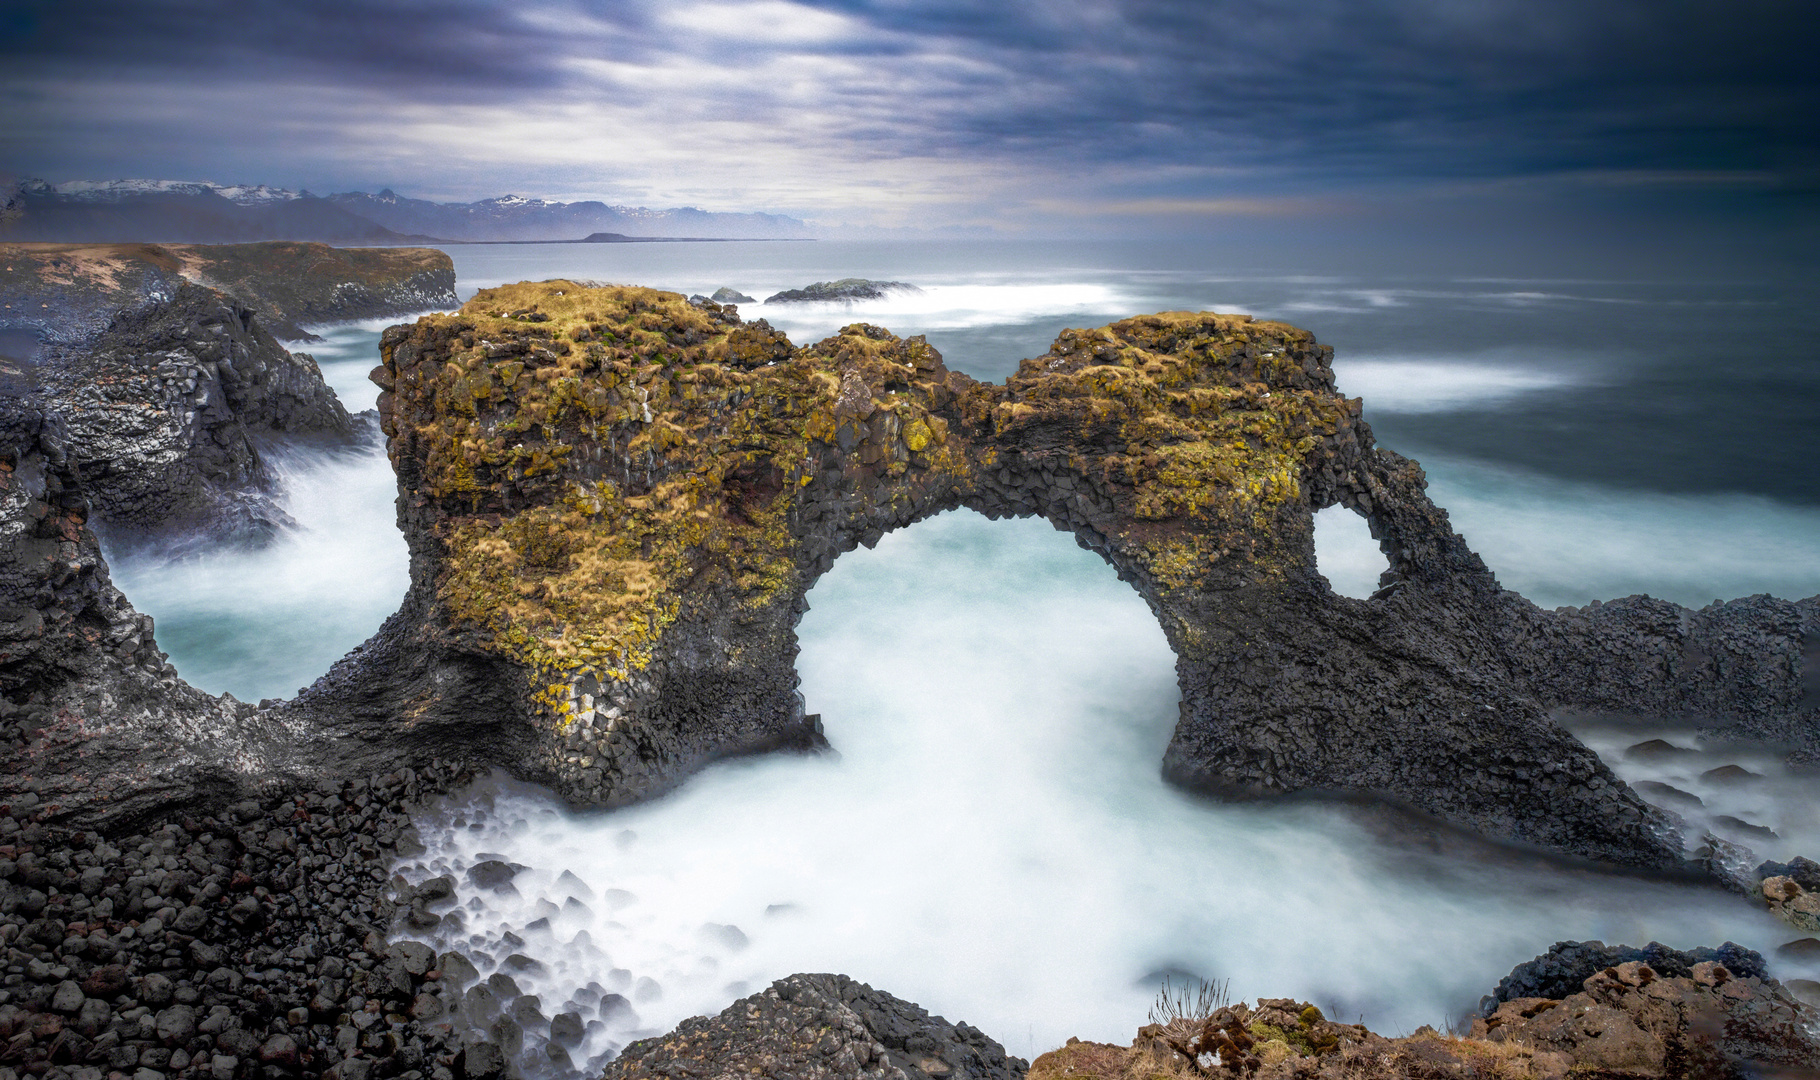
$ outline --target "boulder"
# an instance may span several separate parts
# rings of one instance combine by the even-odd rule
[[[895,292],[921,292],[917,286],[902,282],[849,278],[826,282],[817,282],[799,289],[784,290],[767,297],[764,303],[833,302],[848,302],[867,299],[882,299]]]
[[[1006,1055],[1001,1045],[965,1023],[951,1024],[913,1004],[836,974],[799,974],[777,981],[768,989],[735,1002],[715,1017],[691,1017],[665,1036],[630,1043],[606,1069],[602,1080],[656,1080],[680,1075],[730,1080],[748,1076],[794,1076],[804,1080],[901,1077],[919,1080],[1022,1080],[1027,1063]]]

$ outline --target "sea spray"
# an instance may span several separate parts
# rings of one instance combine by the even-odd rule
[[[155,551],[106,552],[114,579],[138,609],[155,617],[157,641],[185,680],[212,693],[229,692],[246,701],[292,696],[377,629],[398,608],[408,584],[408,554],[395,520],[396,480],[375,423],[367,417],[363,441],[336,450],[269,445],[262,451],[283,508],[297,524],[263,549],[220,548],[172,558]],[[351,413],[371,408],[378,391],[365,377],[377,360],[379,334],[388,319],[318,329],[325,341],[310,345],[326,380]]]
[[[797,971],[839,971],[981,1028],[1028,1056],[1069,1037],[1128,1041],[1167,972],[1231,980],[1233,997],[1298,996],[1386,1031],[1443,1023],[1475,1004],[1509,968],[1567,937],[1691,946],[1731,939],[1766,951],[1793,935],[1769,916],[1716,889],[1607,873],[1417,829],[1396,816],[1317,801],[1212,802],[1169,787],[1157,767],[1177,716],[1173,660],[1150,611],[1108,568],[1039,521],[991,521],[960,511],[885,537],[874,550],[846,554],[812,592],[800,665],[810,709],[821,713],[835,755],[762,757],[714,765],[662,800],[612,812],[568,813],[536,789],[496,780],[424,817],[419,829],[428,850],[397,868],[410,881],[451,873],[460,917],[430,935],[436,947],[466,953],[485,976],[505,971],[546,1017],[571,1010],[592,1024],[577,1065]],[[507,864],[507,887],[469,874],[487,860]]]

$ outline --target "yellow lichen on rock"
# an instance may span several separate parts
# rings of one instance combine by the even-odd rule
[[[532,705],[562,734],[587,717],[588,687],[630,686],[663,655],[676,627],[736,622],[784,628],[804,591],[839,551],[943,508],[976,504],[987,512],[1038,513],[1105,538],[1162,596],[1193,597],[1216,572],[1275,582],[1294,564],[1294,526],[1312,456],[1352,421],[1310,336],[1291,327],[1208,313],[1168,312],[1061,335],[1052,350],[997,387],[949,371],[932,345],[859,322],[806,347],[722,307],[655,290],[560,280],[483,290],[454,314],[429,316],[383,345],[381,415],[412,506],[422,506],[438,544],[433,587],[451,628],[473,647],[524,666]],[[733,644],[691,647],[689,665],[709,664],[727,680],[743,664],[774,663]],[[1198,640],[1193,620],[1164,616],[1179,644]]]

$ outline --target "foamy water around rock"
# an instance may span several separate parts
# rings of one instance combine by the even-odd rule
[[[428,852],[398,867],[409,878],[454,873],[465,927],[437,940],[472,956],[485,975],[506,970],[546,1019],[572,1007],[584,1022],[576,1066],[797,970],[839,970],[983,1029],[1025,1056],[1077,1036],[1124,1041],[1143,1018],[1161,971],[1231,979],[1233,996],[1298,995],[1387,1031],[1445,1022],[1512,967],[1564,937],[1709,946],[1728,938],[1767,952],[1797,934],[1724,893],[1572,868],[1439,835],[1397,836],[1400,823],[1318,803],[1213,805],[1164,786],[1156,768],[1176,715],[1173,662],[1149,611],[1109,569],[1039,522],[990,522],[965,514],[945,516],[843,557],[815,592],[802,630],[804,691],[840,756],[767,758],[716,765],[661,801],[608,814],[567,815],[539,790],[499,780],[423,819]],[[1556,336],[1582,349],[1625,336],[1591,332],[1622,316],[1627,333],[1673,322],[1675,307],[1641,307],[1588,286],[1480,283],[1417,290],[1335,278],[1109,271],[1091,266],[957,271],[927,249],[825,245],[468,247],[455,252],[464,287],[559,275],[646,282],[701,293],[726,283],[756,294],[848,275],[899,277],[925,290],[872,305],[785,312],[744,305],[806,342],[854,320],[932,336],[955,368],[998,380],[1065,326],[1091,326],[1138,311],[1196,306],[1301,321],[1337,348],[1341,389],[1360,394],[1387,444],[1423,460],[1436,498],[1505,584],[1548,606],[1647,592],[1692,605],[1766,590],[1790,598],[1820,593],[1820,511],[1725,489],[1666,495],[1565,479],[1404,443],[1394,430],[1414,419],[1540,408],[1624,383],[1653,340],[1629,353],[1561,352]],[[292,693],[380,624],[405,589],[405,548],[393,524],[394,479],[379,449],[283,460],[288,510],[305,528],[262,552],[113,567],[186,679],[250,699]],[[1622,776],[1699,796],[1703,823],[1723,818],[1779,833],[1754,843],[1767,856],[1813,849],[1812,781],[1776,771],[1773,752],[1712,753],[1681,731],[1609,726],[1583,732]],[[351,411],[372,406],[376,323],[325,329],[310,350]],[[1384,559],[1356,520],[1330,510],[1316,529],[1320,564],[1338,590],[1367,596]],[[507,892],[480,887],[465,872],[490,858],[520,864]],[[1729,763],[1763,775],[1763,781],[1707,782],[1701,775]],[[1653,736],[1701,755],[1627,754]],[[530,1016],[538,1074],[555,1074]]]
[[[1147,608],[1108,568],[1039,521],[999,521],[960,511],[886,537],[875,550],[847,554],[812,592],[801,665],[809,708],[821,712],[837,756],[763,758],[715,765],[662,801],[609,813],[567,814],[533,788],[498,780],[428,817],[419,828],[429,851],[397,868],[412,882],[448,872],[458,880],[459,929],[439,928],[432,943],[467,954],[485,976],[504,971],[547,1019],[573,1010],[589,1028],[576,1065],[798,971],[840,971],[982,1028],[1020,1055],[1039,1052],[1072,1036],[1123,1041],[1142,1020],[1164,971],[1231,980],[1233,996],[1297,995],[1386,1031],[1443,1023],[1477,1002],[1511,966],[1565,937],[1692,946],[1729,939],[1767,951],[1791,936],[1784,925],[1715,890],[1590,871],[1427,833],[1398,839],[1402,823],[1316,802],[1221,805],[1180,793],[1160,781],[1157,765],[1176,716],[1172,657]],[[477,883],[468,872],[488,860],[520,867],[505,889]],[[540,1052],[535,1015],[528,1013],[530,1061]]]

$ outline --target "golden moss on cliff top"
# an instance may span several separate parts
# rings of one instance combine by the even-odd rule
[[[1279,511],[1301,497],[1300,477],[1323,439],[1348,423],[1357,407],[1336,396],[1323,354],[1303,330],[1241,317],[1175,311],[1062,334],[1049,354],[1026,362],[1004,386],[988,386],[948,371],[928,343],[859,323],[805,348],[760,324],[738,324],[716,305],[696,306],[671,292],[561,280],[484,290],[455,314],[420,319],[409,363],[387,362],[398,422],[408,426],[422,492],[442,505],[448,560],[437,587],[452,614],[543,674],[552,710],[562,712],[561,689],[581,674],[620,679],[646,665],[663,634],[691,602],[731,603],[756,610],[803,589],[797,515],[805,498],[852,498],[812,485],[831,476],[858,483],[902,519],[923,490],[974,491],[981,470],[999,471],[1012,456],[1035,454],[1051,468],[1078,477],[1116,519],[1106,522],[1166,588],[1196,588],[1210,565],[1234,554],[1273,575]]]
[[[788,511],[812,477],[811,443],[833,443],[848,419],[888,410],[926,465],[940,467],[946,424],[901,393],[857,403],[842,395],[842,375],[895,350],[916,363],[918,345],[857,336],[798,351],[762,327],[742,327],[674,294],[632,287],[587,288],[571,281],[485,290],[455,315],[426,317],[418,327],[443,339],[430,371],[391,372],[395,392],[418,397],[396,410],[411,418],[425,492],[456,510],[445,539],[450,558],[439,592],[457,618],[487,629],[495,645],[542,671],[552,694],[580,674],[620,679],[649,662],[654,641],[679,615],[681,593],[727,595],[754,609],[794,593],[799,581]]]

